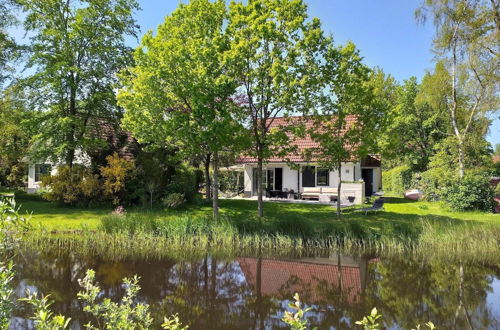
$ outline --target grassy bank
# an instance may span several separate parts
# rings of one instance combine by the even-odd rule
[[[33,213],[32,223],[34,230],[24,237],[26,244],[45,246],[70,246],[76,250],[99,254],[111,253],[153,256],[162,251],[181,253],[204,253],[208,250],[235,251],[254,251],[258,249],[271,251],[271,255],[281,251],[296,252],[305,249],[335,250],[340,249],[373,251],[377,253],[393,253],[408,252],[460,257],[500,259],[499,251],[500,233],[500,215],[475,212],[451,212],[438,203],[414,202],[394,197],[386,199],[385,211],[366,215],[353,209],[346,209],[341,220],[337,220],[334,209],[331,205],[298,204],[269,202],[265,204],[265,218],[256,217],[256,202],[243,200],[221,200],[221,221],[214,221],[211,217],[211,205],[189,205],[179,210],[155,210],[129,209],[126,216],[112,216],[110,208],[100,208],[88,209],[60,206],[26,196],[17,199],[25,211]],[[74,235],[66,234],[76,230]]]
[[[344,210],[343,218],[340,222],[358,223],[362,227],[378,228],[389,222],[404,225],[411,225],[416,221],[423,219],[433,222],[463,222],[486,223],[500,226],[500,214],[495,214],[479,212],[452,212],[440,203],[422,202],[414,202],[395,197],[386,199],[385,211],[367,215],[351,210]],[[42,226],[49,230],[69,230],[85,228],[95,229],[99,226],[101,218],[111,213],[112,208],[108,207],[87,208],[67,207],[39,200],[26,199],[21,196],[18,200],[24,211],[33,213],[32,223],[37,226]],[[266,202],[265,207],[265,224],[271,225],[277,222],[288,222],[292,223],[299,220],[319,229],[323,226],[338,223],[333,206],[326,205],[301,204]],[[241,221],[254,221],[257,217],[257,206],[255,201],[239,200],[221,200],[221,214],[230,219],[237,225]],[[190,205],[180,210],[157,210],[129,209],[127,213],[162,219],[168,221],[184,215],[195,216],[210,216],[212,212],[210,205]],[[255,226],[263,225],[259,222]]]
[[[320,230],[311,227],[305,222],[276,222],[271,225],[264,223],[260,226],[249,225],[242,221],[237,226],[228,220],[215,221],[206,217],[182,216],[170,221],[146,216],[145,215],[107,216],[96,231],[85,230],[72,234],[51,234],[41,230],[34,230],[24,235],[24,245],[43,250],[55,248],[64,251],[70,250],[83,255],[97,255],[112,258],[132,257],[151,258],[175,255],[182,258],[195,255],[212,254],[254,254],[258,253],[270,256],[306,254],[310,251],[319,251],[326,254],[340,250],[348,254],[369,252],[378,255],[386,255],[408,253],[429,257],[487,262],[497,262],[500,258],[500,227],[489,224],[439,222],[432,222],[424,219],[418,220],[410,226],[402,226],[396,223],[388,223],[378,228],[364,227],[355,222],[337,222]]]

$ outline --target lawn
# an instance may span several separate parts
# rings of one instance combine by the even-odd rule
[[[455,212],[448,210],[442,204],[434,202],[416,202],[394,197],[386,198],[385,210],[367,215],[353,210],[343,210],[344,214],[341,222],[357,223],[374,228],[390,223],[400,223],[409,225],[413,222],[423,218],[433,222],[467,222],[488,223],[500,226],[500,214],[494,214],[478,212]],[[22,211],[32,213],[32,223],[36,226],[40,225],[50,230],[69,230],[85,228],[94,229],[98,226],[102,217],[111,213],[113,209],[104,207],[94,208],[63,207],[56,204],[30,198],[26,198],[21,195],[18,199],[18,203],[22,205]],[[275,222],[284,222],[293,225],[294,221],[306,222],[319,228],[337,223],[335,210],[332,206],[324,205],[265,202],[265,221],[260,223],[264,225]],[[256,220],[257,206],[255,201],[239,200],[221,200],[221,213],[229,218],[231,222]],[[129,214],[139,213],[148,216],[164,218],[166,220],[186,214],[200,216],[211,215],[211,205],[189,205],[183,209],[177,210],[158,210],[128,209]]]

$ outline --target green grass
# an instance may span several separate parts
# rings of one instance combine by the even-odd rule
[[[500,215],[476,212],[452,212],[439,203],[416,202],[394,197],[386,198],[385,210],[366,215],[352,208],[343,210],[343,218],[337,221],[334,207],[327,205],[265,202],[265,218],[257,218],[256,201],[236,200],[221,200],[221,222],[211,219],[211,206],[206,204],[198,205],[189,205],[179,210],[155,210],[129,209],[126,217],[111,215],[112,207],[90,208],[65,207],[31,196],[20,194],[17,199],[24,211],[33,213],[31,221],[35,228],[45,229],[30,233],[27,238],[36,246],[54,245],[59,246],[70,245],[81,251],[100,254],[112,251],[118,254],[137,253],[143,255],[154,255],[156,250],[174,250],[184,252],[194,248],[202,252],[216,247],[227,251],[246,250],[254,251],[258,246],[269,250],[305,248],[335,249],[340,247],[351,249],[370,249],[379,252],[425,251],[449,257],[451,252],[458,257],[466,256],[470,259],[489,257],[500,258]],[[59,232],[65,235],[46,235],[46,230]],[[83,231],[74,235],[66,233],[75,229]]]
[[[285,222],[291,225],[295,222],[305,223],[320,230],[325,226],[347,222],[354,223],[375,229],[389,223],[408,225],[423,218],[431,222],[462,222],[487,223],[500,226],[500,214],[496,214],[477,212],[452,212],[440,203],[432,202],[415,202],[393,197],[386,199],[385,210],[367,215],[353,210],[345,210],[341,222],[337,221],[334,208],[327,205],[301,204],[265,202],[265,221],[256,221],[257,206],[255,201],[239,200],[221,200],[221,214],[227,217],[236,224],[246,221],[248,226],[253,222],[259,226],[270,226],[277,222]],[[17,199],[23,211],[32,213],[32,224],[40,225],[50,230],[71,230],[84,228],[95,229],[99,226],[102,217],[112,212],[112,207],[83,208],[62,206],[22,195]],[[193,216],[209,216],[211,212],[211,205],[205,205],[199,206],[191,205],[179,210],[156,210],[128,209],[129,214],[143,214],[150,217],[159,217],[167,221],[186,214]]]

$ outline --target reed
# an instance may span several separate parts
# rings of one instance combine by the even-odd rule
[[[176,256],[180,259],[196,258],[207,253],[224,256],[248,255],[281,256],[309,254],[313,251],[326,254],[339,250],[345,253],[370,253],[378,255],[386,255],[407,253],[427,257],[438,257],[450,260],[496,261],[500,259],[500,228],[485,224],[446,222],[432,222],[424,219],[415,222],[412,226],[398,225],[379,226],[375,229],[355,223],[341,223],[321,231],[303,224],[297,228],[288,228],[284,227],[264,230],[250,229],[245,225],[238,226],[228,219],[215,220],[205,217],[182,216],[166,221],[160,218],[153,218],[142,215],[131,216],[110,216],[103,218],[102,223],[97,231],[84,230],[73,234],[52,234],[39,230],[33,230],[24,235],[22,242],[23,247],[34,247],[45,250],[56,249],[75,251],[84,255],[98,255],[110,258],[125,258],[136,257],[144,259]]]

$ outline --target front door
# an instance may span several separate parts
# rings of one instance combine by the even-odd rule
[[[371,196],[373,193],[373,169],[362,169],[362,177],[365,183],[365,195],[367,196]]]

